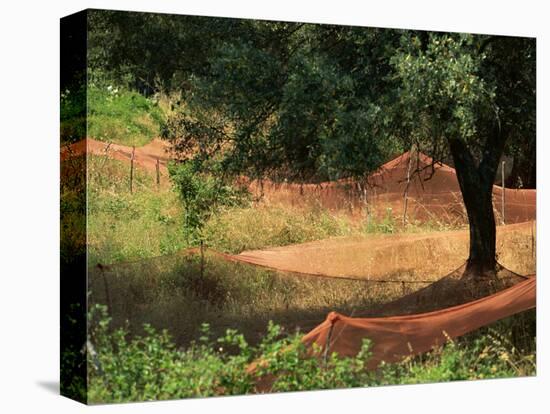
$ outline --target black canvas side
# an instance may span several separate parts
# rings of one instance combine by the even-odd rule
[[[60,300],[60,373],[60,391],[62,395],[83,403],[87,402],[86,328],[87,303],[86,298],[87,272],[86,259],[86,184],[86,153],[79,156],[67,153],[68,145],[86,137],[87,67],[87,10],[75,14],[62,18],[60,22],[60,98],[61,102],[60,139],[62,150],[60,173],[60,269],[61,273]]]

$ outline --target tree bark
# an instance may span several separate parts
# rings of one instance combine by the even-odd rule
[[[493,139],[488,140],[487,150],[481,162],[477,163],[465,143],[459,139],[452,139],[450,143],[450,147],[469,222],[470,243],[466,271],[478,276],[494,273],[496,268],[496,227],[492,199],[493,184],[503,149],[503,145]]]

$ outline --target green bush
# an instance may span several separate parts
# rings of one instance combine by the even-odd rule
[[[219,207],[226,206],[240,206],[247,198],[248,193],[246,189],[237,187],[224,180],[220,170],[204,172],[203,166],[191,161],[179,163],[170,163],[168,168],[172,182],[183,204],[185,229],[190,244],[204,240],[202,230],[206,222]]]
[[[215,340],[210,337],[208,324],[203,324],[201,339],[184,351],[175,347],[166,331],[157,332],[149,325],[145,326],[146,335],[129,338],[126,329],[110,330],[110,322],[104,307],[98,306],[91,312],[91,318],[96,322],[89,335],[94,345],[94,353],[88,352],[89,380],[89,402],[95,403],[138,401],[212,396],[217,395],[240,395],[256,392],[257,381],[264,378],[275,378],[266,391],[284,391],[361,386],[372,380],[372,374],[364,369],[370,343],[366,340],[362,352],[355,358],[340,358],[334,353],[323,359],[305,357],[306,350],[298,335],[284,336],[280,327],[270,323],[263,341],[256,347],[251,347],[237,330],[228,329],[225,335]],[[249,371],[249,365],[255,361],[261,361],[255,371]]]

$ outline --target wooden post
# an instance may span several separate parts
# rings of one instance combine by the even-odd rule
[[[133,193],[133,180],[134,162],[135,150],[135,146],[133,146],[132,149],[131,161],[130,170],[130,192]]]
[[[160,187],[160,162],[158,157],[157,156],[156,167],[156,177],[157,187]]]
[[[404,194],[404,203],[403,222],[403,226],[405,226],[407,221],[406,217],[407,213],[408,201],[408,191],[410,183],[410,173],[412,161],[412,156],[414,148],[414,146],[412,146],[409,152],[409,161],[407,171],[407,183]]]
[[[503,159],[501,169],[501,177],[502,193],[502,197],[501,201],[502,205],[502,223],[504,226],[505,222],[505,171],[504,173],[505,166],[505,162]]]

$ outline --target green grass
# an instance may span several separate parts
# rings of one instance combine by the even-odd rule
[[[129,165],[121,162],[91,155],[88,162],[88,227],[89,263],[110,263],[171,254],[187,246],[183,229],[183,217],[178,198],[174,192],[167,190],[167,183],[163,183],[164,187],[157,189],[154,176],[139,169],[134,170],[134,193],[129,192]]]
[[[361,230],[345,217],[331,214],[326,210],[319,208],[315,208],[308,210],[297,209],[289,207],[260,205],[246,208],[228,208],[222,210],[208,221],[204,231],[207,244],[216,249],[227,252],[236,253],[249,250],[288,245],[323,239],[331,237],[358,234]]]
[[[163,122],[164,116],[162,111],[155,101],[133,91],[109,87],[100,87],[91,86],[88,90],[88,136],[99,140],[131,146],[131,145],[140,146],[144,145],[160,135],[160,128]]]

